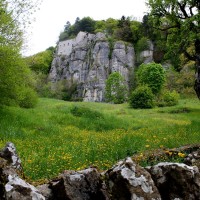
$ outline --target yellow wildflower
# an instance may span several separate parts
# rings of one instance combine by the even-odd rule
[[[179,151],[178,156],[184,158],[185,156],[185,154],[180,152]]]

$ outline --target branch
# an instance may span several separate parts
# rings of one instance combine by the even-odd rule
[[[161,31],[165,31],[169,30],[173,28],[180,28],[180,25],[179,24],[175,24],[177,25],[166,27],[167,28],[162,28],[154,27],[153,25],[153,28]]]
[[[189,17],[185,9],[186,4],[181,5],[178,1],[177,4],[179,5],[180,9],[185,17],[185,18],[189,18]]]

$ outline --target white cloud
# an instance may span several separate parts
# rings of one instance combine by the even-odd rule
[[[69,0],[71,1],[63,0],[43,0],[42,4],[39,11],[35,14],[36,21],[32,25],[32,29],[28,29],[27,40],[27,46],[25,55],[30,55],[42,51],[51,46],[55,46],[58,39],[59,34],[63,29],[66,22],[70,21],[72,25],[77,17],[82,18],[88,16],[96,20],[106,19],[110,17],[116,19],[120,19],[122,15],[127,16],[131,16],[136,17],[141,19],[145,13],[147,9],[145,5],[145,0],[103,0],[99,1],[89,0]]]

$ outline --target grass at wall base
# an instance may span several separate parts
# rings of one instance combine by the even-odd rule
[[[120,159],[154,149],[179,147],[183,145],[200,143],[199,125],[200,123],[200,104],[198,99],[181,99],[178,105],[170,107],[164,107],[149,109],[131,109],[128,104],[114,104],[83,102],[67,102],[59,100],[43,98],[39,100],[38,104],[35,108],[29,109],[25,109],[17,107],[0,107],[0,148],[4,147],[7,141],[11,141],[16,145],[18,153],[21,158],[26,178],[32,180],[36,180],[52,178],[65,169],[79,170],[87,167],[91,165],[96,165],[99,169],[104,170],[109,168]]]

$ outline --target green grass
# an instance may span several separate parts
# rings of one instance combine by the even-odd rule
[[[25,175],[28,179],[35,180],[52,178],[63,170],[68,169],[77,170],[85,168],[91,165],[94,165],[103,170],[109,168],[118,160],[131,155],[149,150],[158,149],[161,147],[170,148],[183,146],[181,145],[200,143],[200,102],[196,99],[189,99],[181,100],[178,106],[171,107],[137,110],[129,108],[128,104],[115,105],[103,103],[67,102],[50,99],[40,99],[39,103],[35,109],[25,109],[13,107],[0,107],[0,147],[5,146],[6,142],[11,141],[16,145],[18,153],[22,161]]]

